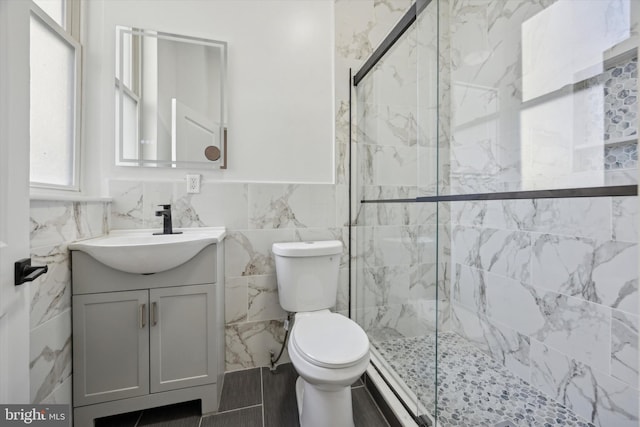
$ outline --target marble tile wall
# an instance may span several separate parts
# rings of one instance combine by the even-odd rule
[[[288,314],[279,306],[274,260],[271,250],[273,242],[312,240],[341,240],[344,246],[341,266],[339,298],[335,310],[347,313],[348,296],[347,213],[344,206],[338,205],[336,194],[338,186],[331,184],[264,184],[203,182],[199,194],[187,194],[185,182],[140,182],[111,180],[109,184],[112,199],[111,218],[111,229],[142,228],[158,228],[162,226],[155,214],[158,204],[172,204],[173,227],[225,226],[228,230],[225,244],[226,370],[231,371],[269,364],[269,350],[278,352],[284,336],[283,322]]]
[[[71,377],[72,373],[71,352],[71,281],[69,251],[66,246],[72,242],[102,235],[108,231],[108,202],[73,202],[43,201],[33,200],[31,204],[30,211],[31,231],[30,235],[31,257],[34,265],[48,265],[48,272],[29,284],[31,297],[30,326],[30,386],[32,403],[71,403]]]
[[[356,90],[356,133],[354,137],[357,157],[356,182],[358,200],[407,199],[434,193],[437,181],[436,164],[437,122],[433,119],[437,110],[437,16],[437,9],[435,1],[403,35],[360,83]],[[449,311],[447,303],[448,257],[448,239],[436,240],[436,234],[448,236],[448,217],[445,211],[437,212],[435,205],[403,203],[359,204],[355,219],[357,242],[357,319],[372,338],[382,340],[394,337],[423,335],[426,330],[434,330],[438,320],[443,327]]]
[[[270,251],[271,243],[279,241],[320,239],[337,239],[343,241],[346,250],[341,263],[340,286],[336,310],[347,314],[348,294],[347,251],[348,197],[349,87],[347,83],[349,68],[357,69],[409,6],[410,0],[369,0],[361,1],[335,0],[336,31],[335,66],[336,83],[336,185],[318,185],[226,183],[203,183],[201,194],[186,194],[184,182],[149,181],[145,182],[125,182],[111,179],[109,186],[113,203],[106,211],[103,203],[32,202],[32,248],[34,263],[48,263],[51,272],[32,284],[32,397],[35,402],[67,403],[71,400],[69,259],[66,245],[76,240],[97,236],[108,231],[109,222],[113,229],[160,227],[160,220],[154,214],[158,203],[173,203],[176,226],[191,227],[225,225],[229,231],[226,246],[226,307],[227,371],[268,365],[268,350],[278,350],[283,339],[282,321],[286,313],[278,306],[273,258]]]
[[[417,107],[417,33],[416,26],[412,26],[392,48],[359,85],[357,89],[357,148],[360,161],[359,182],[363,192],[372,186],[392,188],[417,186],[418,159],[417,152]]]
[[[639,27],[636,2],[618,9],[616,1],[591,2],[510,0],[503,2],[463,0],[454,2],[441,1],[440,45],[449,48],[440,55],[440,86],[451,88],[451,103],[443,105],[438,117],[444,120],[439,141],[449,148],[450,169],[439,173],[450,181],[441,183],[442,192],[451,194],[637,183],[637,143],[619,140],[636,134],[637,59],[628,52],[638,47]],[[637,197],[610,198],[471,202],[451,202],[451,328],[524,379],[598,426],[634,426],[638,424],[638,237]],[[595,64],[559,41],[567,28],[585,42],[606,19],[621,35],[598,52]],[[592,14],[588,35],[581,19],[557,28],[550,19],[577,15],[588,8],[602,10],[602,14]],[[626,58],[600,75],[603,58]],[[617,143],[603,149],[605,141]],[[598,42],[611,32],[597,36]],[[555,56],[554,49],[567,53]]]
[[[357,225],[357,269],[364,297],[357,311],[362,325],[381,336],[414,336],[434,328],[437,292],[441,318],[453,328],[523,378],[599,425],[637,425],[638,367],[638,307],[634,303],[639,281],[630,268],[637,258],[638,214],[636,198],[604,198],[587,200],[483,202],[446,205],[406,204],[360,205],[352,212]],[[278,350],[283,338],[284,311],[278,305],[271,244],[280,240],[337,239],[344,243],[337,311],[347,312],[347,248],[348,242],[348,84],[338,84],[362,63],[408,7],[411,0],[335,0],[336,145],[336,184],[269,184],[204,182],[200,194],[187,194],[184,182],[110,180],[109,191],[113,201],[107,215],[103,203],[39,202],[32,203],[32,250],[35,263],[48,262],[51,272],[32,285],[32,396],[34,401],[59,402],[70,401],[69,304],[69,270],[66,243],[106,232],[109,220],[113,229],[161,227],[154,212],[158,203],[172,203],[176,227],[225,226],[229,229],[225,257],[227,371],[268,365],[268,350]],[[447,189],[503,189],[497,182],[511,182],[519,153],[505,151],[498,173],[483,182],[484,172],[495,170],[491,164],[470,179],[464,165],[476,171],[478,158],[495,159],[494,145],[483,145],[463,159],[448,155],[448,141],[460,156],[475,140],[464,141],[464,131],[449,139],[448,121],[427,122],[435,104],[415,97],[417,84],[427,84],[409,70],[429,66],[420,62],[432,48],[419,27],[398,50],[397,60],[378,73],[395,84],[381,93],[364,81],[362,88],[374,101],[359,108],[352,136],[358,144],[358,191],[367,198],[409,198],[430,193],[437,183]],[[446,69],[460,59],[455,37],[456,21],[445,19],[440,28],[452,27],[451,33],[440,34],[440,46],[455,46],[440,52],[441,88],[451,84]],[[549,1],[486,14],[497,21],[519,19]],[[467,14],[464,2],[452,2],[459,10],[441,6],[440,18]],[[464,88],[469,98],[479,101],[493,95]],[[425,171],[438,157],[440,177]],[[434,131],[440,134],[440,155],[436,157]],[[490,140],[496,130],[485,128],[482,133]],[[459,99],[456,90],[451,91],[452,103]],[[490,102],[483,112],[492,115]],[[507,66],[507,78],[514,71]]]
[[[450,327],[516,374],[597,425],[638,425],[638,345],[637,200],[634,196],[592,199],[532,200],[440,204],[437,217],[434,206],[411,203],[360,204],[357,214],[358,319],[375,341],[423,335],[435,329],[435,294],[447,296],[438,306],[447,308],[440,318],[450,317],[440,330]],[[603,156],[605,98],[602,85],[593,90],[583,90],[538,109],[537,104],[524,111],[522,24],[554,4],[571,7],[571,2],[511,0],[505,2],[449,1],[438,1],[439,89],[435,104],[429,101],[429,79],[422,71],[429,69],[430,37],[420,25],[407,33],[357,89],[357,199],[409,199],[432,194],[436,183],[443,194],[578,186],[593,178],[593,185],[636,183],[635,170],[603,174],[608,162]],[[584,158],[572,147],[584,145],[597,136],[597,149]],[[629,37],[638,38],[638,25],[634,17]],[[567,123],[588,123],[568,132]],[[595,159],[596,168],[581,168],[589,163]],[[587,107],[597,100],[597,111]],[[634,151],[625,146],[630,161]],[[612,156],[618,152],[612,147],[606,154]]]
[[[357,319],[373,339],[384,340],[391,338],[423,335],[427,331],[434,331],[437,323],[441,328],[446,327],[449,311],[449,261],[448,210],[442,209],[436,213],[437,205],[410,203],[362,204],[356,229],[357,239]]]
[[[508,367],[514,373],[575,411],[579,415],[599,426],[636,426],[638,422],[638,286],[638,203],[636,197],[611,197],[606,198],[469,202],[452,202],[452,282],[451,297],[453,330],[465,337]]]
[[[638,182],[634,172],[621,170],[612,151],[619,151],[623,167],[636,169],[636,161],[632,149],[604,148],[605,143],[619,143],[637,139],[637,67],[638,11],[636,2],[626,2],[623,8],[617,0],[592,2],[509,0],[501,2],[464,0],[453,2],[440,2],[440,44],[448,52],[442,52],[440,67],[440,87],[450,89],[451,103],[443,104],[437,116],[449,124],[449,132],[441,132],[440,144],[451,147],[450,153],[444,153],[450,162],[450,170],[441,169],[440,177],[450,182],[443,183],[442,192],[455,194],[589,186],[633,184]],[[611,33],[597,28],[604,28],[612,22],[620,35],[615,40],[609,39]],[[590,15],[589,20],[566,18],[580,14]],[[577,49],[575,40],[583,40],[584,48]],[[603,44],[590,55],[597,43]],[[575,37],[564,35],[567,30]],[[609,61],[621,61],[612,66]],[[603,66],[610,67],[602,73]]]
[[[339,295],[335,310],[346,314],[348,310],[348,210],[349,204],[348,195],[349,91],[348,79],[350,67],[355,72],[409,6],[411,0],[367,0],[361,1],[335,0],[335,38],[336,184],[326,185],[295,184],[211,183],[203,182],[201,194],[186,194],[184,182],[132,182],[113,180],[109,182],[110,194],[113,199],[111,218],[113,229],[159,227],[159,220],[154,216],[155,204],[170,203],[174,206],[174,224],[185,227],[225,225],[229,231],[225,246],[227,371],[269,365],[269,350],[278,351],[284,335],[282,324],[286,314],[278,304],[274,262],[270,249],[273,242],[320,239],[337,239],[342,241],[345,249],[341,264]],[[398,117],[399,126],[404,127],[403,117]]]
[[[336,150],[338,154],[336,182],[339,186],[344,185],[341,189],[347,194],[348,174],[349,112],[349,99],[352,94],[355,106],[355,92],[348,79],[350,70],[355,74],[410,6],[413,0],[364,0],[355,2],[350,0],[335,0],[335,71],[336,89],[335,93],[336,111]],[[415,115],[408,111],[396,111],[390,108],[371,108],[370,114],[389,118],[394,125],[383,131],[391,138],[401,137],[407,140],[415,139]],[[356,125],[352,127],[352,136],[354,141],[359,138]],[[392,87],[382,96],[393,96]],[[404,91],[405,96],[416,96],[410,92]],[[353,118],[356,123],[358,114],[354,110]],[[403,86],[403,82],[398,80],[398,85]],[[395,99],[403,101],[399,95]]]

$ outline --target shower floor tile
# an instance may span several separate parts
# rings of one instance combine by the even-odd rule
[[[438,422],[441,427],[460,426],[492,426],[508,420],[517,426],[565,426],[594,427],[590,423],[579,417],[570,410],[516,376],[462,337],[451,332],[438,333]],[[397,338],[373,343],[383,357],[405,384],[418,398],[421,404],[430,412],[434,413],[435,391],[435,335],[408,338]]]

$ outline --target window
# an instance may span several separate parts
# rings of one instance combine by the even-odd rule
[[[30,32],[30,177],[31,187],[71,190],[79,190],[79,156],[80,46],[75,33],[78,1],[64,0],[34,0],[31,5]]]
[[[66,17],[67,9],[65,0],[33,0],[33,4],[34,3],[61,27],[64,28],[67,21]]]
[[[120,42],[116,41],[115,99],[116,109],[116,127],[122,134],[116,136],[116,145],[121,150],[126,150],[122,153],[116,153],[116,162],[121,158],[140,158],[140,146],[138,142],[138,126],[141,95],[140,75],[141,71],[140,61],[142,49],[140,36],[132,33],[122,32],[123,35]],[[119,120],[124,121],[121,127]]]

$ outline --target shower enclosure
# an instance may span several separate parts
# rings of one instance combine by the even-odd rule
[[[418,0],[354,77],[351,157],[353,213],[352,316],[369,334],[374,365],[419,424],[444,426],[545,425],[638,426],[638,336],[637,65],[639,37],[640,2],[633,0]]]

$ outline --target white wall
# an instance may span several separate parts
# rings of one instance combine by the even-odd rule
[[[110,221],[111,229],[156,228],[162,225],[154,214],[159,203],[172,203],[174,226],[181,227],[226,226],[228,231],[225,243],[226,329],[226,371],[269,365],[269,350],[279,352],[284,335],[283,320],[287,317],[278,302],[275,268],[271,247],[273,242],[315,240],[342,240],[344,249],[341,264],[336,311],[346,314],[348,309],[348,247],[350,243],[348,229],[348,201],[349,67],[356,71],[410,5],[410,0],[395,0],[383,2],[376,0],[338,0],[335,4],[335,76],[337,83],[335,89],[336,118],[332,120],[336,129],[336,184],[291,184],[204,182],[201,194],[187,194],[180,180],[160,182],[156,179],[110,179],[109,191],[112,198]],[[264,65],[282,68],[282,73],[289,73],[289,61]],[[316,125],[315,119],[307,118],[301,122],[306,126]],[[329,0],[319,0],[309,7],[313,8]],[[299,0],[289,0],[288,5],[297,6]],[[279,5],[281,3],[265,0],[265,4]],[[311,167],[307,161],[301,167]],[[286,353],[281,361],[288,360]]]
[[[109,178],[162,180],[184,178],[185,170],[153,170],[114,166],[114,75],[115,25],[124,25],[227,41],[229,49],[228,59],[229,167],[226,171],[200,171],[206,179],[220,181],[334,183],[333,45],[333,2],[306,0],[287,1],[179,0],[152,1],[146,0],[91,0],[82,2],[84,18],[83,36],[85,73],[84,110],[85,171],[88,194],[105,193],[105,183]]]

